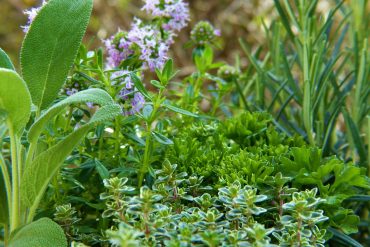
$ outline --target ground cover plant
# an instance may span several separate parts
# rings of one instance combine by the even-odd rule
[[[366,9],[367,1],[361,1],[361,5],[339,2],[327,16],[316,16],[317,1],[274,1],[279,17],[270,25],[265,24],[269,48],[251,51],[241,36],[240,46],[250,63],[246,68],[238,55],[234,66],[214,59],[214,55],[221,47],[222,32],[207,21],[200,21],[194,26],[184,47],[192,58],[195,70],[186,76],[180,76],[170,52],[178,34],[189,23],[191,11],[184,0],[144,0],[141,11],[151,18],[145,20],[135,17],[129,30],[120,30],[102,42],[102,48],[93,49],[81,42],[91,14],[93,0],[48,0],[41,7],[26,11],[30,21],[23,28],[25,36],[20,54],[21,62],[19,73],[6,53],[0,49],[0,197],[0,246],[19,246],[361,246],[369,244],[369,135],[369,83],[368,16],[360,10]],[[333,15],[343,15],[342,22],[334,23]]]

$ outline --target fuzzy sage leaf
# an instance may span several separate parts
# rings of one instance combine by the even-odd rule
[[[45,124],[52,118],[61,112],[69,105],[73,104],[84,103],[90,102],[98,104],[102,106],[115,103],[108,93],[103,90],[99,89],[89,89],[77,93],[59,102],[51,107],[32,125],[28,134],[28,138],[30,142],[35,142],[44,128]]]
[[[29,88],[33,102],[40,110],[45,109],[56,97],[61,87],[64,83],[78,51],[79,47],[88,24],[93,5],[92,0],[50,0],[40,11],[30,27],[23,44],[21,52],[21,65],[23,76]]]
[[[16,233],[10,240],[9,247],[33,247],[46,246],[63,247],[67,246],[67,240],[65,236],[62,228],[56,223],[50,219],[46,218],[42,218],[30,224],[25,226],[18,231]]]
[[[12,130],[15,133],[19,133],[26,125],[29,119],[31,111],[31,97],[29,92],[25,83],[22,79],[17,73],[12,70],[0,68],[0,113],[3,119],[5,117],[8,128]]]

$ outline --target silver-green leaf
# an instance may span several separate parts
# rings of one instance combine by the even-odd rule
[[[79,48],[90,18],[93,4],[93,0],[50,0],[47,4],[43,6],[32,23],[26,36],[21,51],[21,63],[22,73],[31,93],[33,102],[40,110],[45,109],[56,97],[60,89],[64,83],[73,63]]]
[[[51,119],[60,113],[68,106],[73,104],[84,103],[90,102],[98,104],[102,106],[115,103],[111,97],[108,93],[101,89],[88,89],[74,94],[67,98],[59,102],[51,107],[45,112],[35,122],[31,127],[28,134],[28,139],[31,143],[37,140],[44,127],[48,122]]]

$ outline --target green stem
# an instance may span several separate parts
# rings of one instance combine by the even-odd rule
[[[34,154],[37,144],[37,139],[36,142],[31,142],[29,146],[27,155],[26,159],[25,168],[29,166],[30,165],[31,165],[33,158]]]
[[[144,157],[143,164],[142,168],[139,175],[139,189],[142,185],[142,184],[144,176],[148,170],[149,166],[149,160],[151,145],[152,139],[151,128],[149,125],[147,131],[147,136],[146,140]]]
[[[43,196],[43,193],[40,193],[38,197],[37,197],[32,205],[29,210],[26,222],[28,224],[32,222],[39,204]]]
[[[237,90],[243,103],[245,110],[249,110],[248,111],[250,110],[248,106],[248,104],[245,97],[243,93],[243,91],[238,81],[239,80],[232,80],[234,81],[237,88]]]
[[[12,232],[20,226],[20,206],[19,187],[20,189],[19,178],[20,174],[19,173],[19,167],[17,153],[18,148],[17,146],[18,142],[17,141],[17,137],[12,128],[9,128],[9,132],[11,144],[11,149],[12,171],[12,210],[10,220],[11,220],[10,225],[11,225],[10,230],[10,232]]]
[[[152,124],[155,120],[157,113],[158,110],[162,101],[162,96],[164,92],[164,89],[160,89],[158,96],[156,98],[153,103],[153,110],[150,116],[147,121],[146,141],[144,155],[143,164],[139,172],[138,177],[138,184],[139,188],[140,188],[143,182],[144,176],[148,171],[149,170],[150,162],[150,158],[152,146]]]
[[[73,107],[69,107],[70,111],[69,111],[65,127],[65,131],[67,132],[68,128],[69,128],[72,117],[74,107],[73,109]]]
[[[192,100],[193,106],[196,110],[197,106],[197,103],[198,99],[201,89],[201,85],[203,84],[202,80],[203,76],[204,75],[200,73],[202,72],[198,72],[198,76],[193,86],[194,86],[194,96]]]
[[[8,246],[9,232],[9,228],[6,224],[4,227],[4,246]]]
[[[367,136],[368,144],[367,142],[368,148],[368,156],[367,160],[368,166],[368,175],[370,178],[370,115],[368,116],[367,117],[368,122],[367,131]]]
[[[102,160],[103,156],[103,142],[104,144],[103,139],[103,134],[102,134],[99,139],[99,143],[98,148],[99,148],[98,153],[98,159],[101,160]]]
[[[11,183],[8,169],[4,160],[1,154],[0,155],[0,164],[1,172],[2,172],[5,184],[5,187],[7,195],[7,199],[9,215],[11,215],[12,205],[12,198],[11,187]]]
[[[115,153],[117,161],[117,163],[119,163],[120,157],[119,153],[120,143],[120,124],[119,117],[120,116],[116,117],[115,122]]]

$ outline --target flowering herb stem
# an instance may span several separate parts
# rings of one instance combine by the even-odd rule
[[[164,92],[164,88],[161,88],[157,96],[154,101],[153,105],[153,109],[150,115],[146,121],[146,128],[147,126],[146,135],[146,140],[145,149],[144,153],[143,164],[140,170],[138,178],[138,184],[139,188],[142,185],[145,173],[147,173],[149,169],[150,163],[150,158],[152,150],[153,143],[152,142],[152,124],[155,120],[157,115],[157,112],[163,100],[162,101],[162,96]]]

